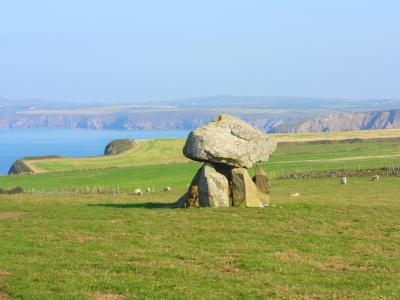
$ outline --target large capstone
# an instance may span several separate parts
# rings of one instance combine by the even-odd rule
[[[183,150],[183,154],[192,160],[225,164],[234,167],[238,167],[251,168],[255,163],[268,160],[269,155],[276,149],[276,142],[271,139],[258,129],[234,116],[226,115],[221,115],[210,123],[194,130],[190,133]]]

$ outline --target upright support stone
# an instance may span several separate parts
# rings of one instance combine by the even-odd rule
[[[222,174],[218,172],[214,166],[210,163],[205,163],[201,171],[198,184],[199,184],[200,200],[201,206],[218,207],[229,207],[230,201],[230,196],[229,183],[227,178]]]
[[[267,175],[264,171],[262,167],[259,164],[256,169],[256,174],[253,178],[253,182],[255,182],[257,188],[259,193],[259,197],[265,206],[269,206],[270,202],[270,198],[271,182]]]
[[[259,198],[260,194],[258,191],[256,186],[248,173],[247,169],[243,168],[233,168],[232,171],[232,200],[233,206],[238,207],[264,207],[263,201]]]
[[[175,207],[197,207],[196,203],[198,202],[199,206],[204,207],[230,207],[230,192],[229,183],[227,177],[216,169],[212,163],[205,163],[197,172],[189,187],[187,192],[182,196],[174,206]]]
[[[267,175],[263,169],[259,164],[256,168],[256,173],[254,177],[253,176],[253,181],[254,181],[256,185],[258,190],[263,193],[270,194],[271,184],[271,183]]]

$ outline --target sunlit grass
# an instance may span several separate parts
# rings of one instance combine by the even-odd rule
[[[344,299],[389,298],[396,299],[400,292],[400,248],[400,227],[399,178],[383,178],[378,182],[372,182],[364,178],[351,178],[347,186],[341,186],[336,179],[302,180],[276,180],[273,185],[272,206],[266,209],[159,209],[161,203],[174,202],[184,189],[178,189],[170,193],[153,193],[140,197],[128,195],[86,195],[70,196],[32,195],[0,196],[0,212],[24,212],[16,218],[0,219],[0,275],[0,288],[15,298],[32,299],[84,299],[106,294],[123,296],[127,298],[265,298],[335,298]],[[289,198],[290,192],[300,192],[300,198]]]

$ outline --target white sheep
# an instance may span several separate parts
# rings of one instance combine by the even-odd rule
[[[348,177],[344,176],[342,177],[341,178],[340,183],[343,185],[347,185],[347,178]]]
[[[380,178],[379,175],[375,175],[372,177],[372,181],[377,181],[375,182],[379,181]]]
[[[166,186],[164,189],[164,192],[171,192],[171,187],[170,186]]]
[[[140,188],[136,188],[135,190],[134,188],[134,195],[139,195],[139,196],[143,195],[143,193]]]

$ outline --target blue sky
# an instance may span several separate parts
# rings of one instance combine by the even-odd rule
[[[106,1],[96,0],[74,1],[13,0],[0,2],[0,95],[10,98],[41,98],[50,100],[93,101],[141,101],[217,95],[239,95],[368,98],[400,97],[400,1],[396,0],[257,0],[145,1],[124,0]]]

